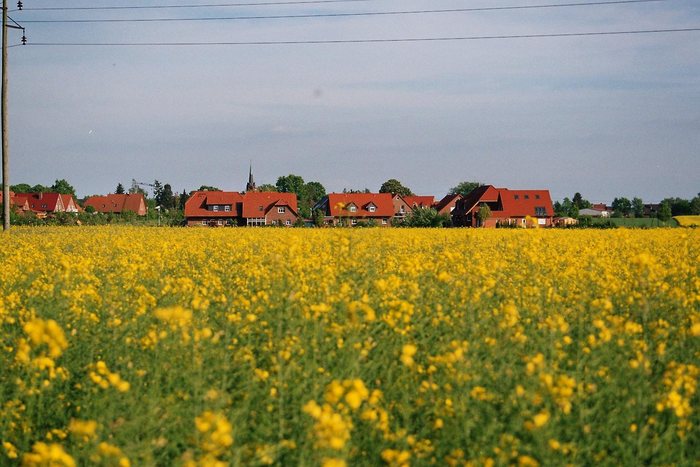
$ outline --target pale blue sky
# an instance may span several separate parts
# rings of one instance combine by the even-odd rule
[[[440,196],[464,179],[514,188],[547,188],[557,200],[578,191],[591,200],[609,202],[616,196],[639,197],[652,202],[668,196],[693,197],[700,187],[700,32],[666,34],[390,44],[239,46],[157,48],[15,47],[10,52],[11,183],[49,184],[59,177],[69,179],[81,196],[112,191],[118,182],[128,185],[132,179],[168,182],[177,191],[194,189],[205,183],[229,190],[244,190],[250,159],[258,182],[274,183],[278,176],[293,173],[321,182],[329,191],[367,187],[376,191],[385,179],[398,178],[417,193]],[[529,34],[700,27],[700,1],[671,0],[642,4],[489,12],[373,17],[183,23],[25,24],[30,42],[90,42],[308,40]],[[396,10],[569,3],[561,0],[379,0],[335,5],[108,12],[14,12],[15,19],[188,17]],[[25,7],[215,3],[195,0],[130,1],[126,0],[74,1],[25,0]]]

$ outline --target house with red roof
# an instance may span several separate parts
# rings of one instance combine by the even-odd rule
[[[143,193],[134,193],[132,194],[109,194],[105,196],[94,196],[87,198],[84,204],[85,208],[92,207],[96,212],[105,213],[121,214],[128,211],[144,217],[147,213],[147,206]]]
[[[395,215],[394,197],[389,193],[330,193],[323,198],[314,206],[313,211],[318,209],[323,210],[325,217],[325,223],[329,225],[336,225],[355,226],[361,223],[373,223],[379,226],[390,226]]]
[[[455,208],[452,212],[453,225],[457,226],[478,227],[493,227],[506,225],[527,227],[534,226],[551,226],[553,221],[554,213],[551,197],[548,190],[512,190],[504,188],[496,188],[491,185],[485,185],[475,189],[456,203]],[[480,220],[477,214],[483,205],[490,207],[491,214],[486,220]]]
[[[251,226],[277,225],[282,226],[293,226],[299,218],[297,202],[297,197],[295,193],[264,192],[250,191],[243,194],[243,200],[241,220],[242,225]]]
[[[434,208],[435,200],[434,196],[420,196],[416,195],[404,196],[395,193],[392,198],[394,206],[394,221],[399,222],[403,221],[407,215],[411,213],[414,209],[421,208]]]
[[[60,195],[64,208],[64,212],[73,213],[78,213],[83,211],[82,209],[74,199],[73,195],[67,194],[62,194]]]
[[[185,217],[187,226],[256,226],[277,225],[290,226],[294,225],[299,217],[296,194],[292,193],[264,192],[247,192],[243,194],[234,192],[197,191],[192,194],[185,204]]]
[[[186,220],[186,225],[191,226],[201,225],[204,226],[215,226],[238,225],[242,210],[242,194],[235,192],[195,191],[188,199],[185,204],[184,213]]]
[[[433,207],[437,210],[439,214],[451,216],[452,211],[455,209],[457,202],[463,198],[461,194],[449,194],[444,197],[438,202],[435,203]]]
[[[26,197],[17,197],[14,192],[10,191],[10,205],[11,209],[15,212],[19,214],[30,211],[29,203]],[[0,205],[3,203],[4,195],[0,190]]]
[[[39,217],[45,217],[50,213],[64,212],[65,210],[60,193],[43,193],[19,193],[15,194],[15,199],[20,203],[24,204],[25,200],[28,204],[29,209]]]

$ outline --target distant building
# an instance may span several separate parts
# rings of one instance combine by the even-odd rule
[[[65,211],[61,194],[57,193],[43,193],[19,193],[15,194],[15,200],[23,204],[26,201],[30,210],[35,213],[39,217],[44,217],[49,214],[61,212]]]
[[[603,211],[591,208],[583,208],[585,209],[580,209],[578,212],[579,217],[584,216],[588,216],[598,218],[605,218],[609,217],[610,213],[607,211]]]
[[[184,214],[187,226],[262,226],[273,225],[290,226],[294,225],[299,217],[296,194],[292,193],[264,192],[251,191],[246,193],[230,192],[197,191],[192,194],[185,204]]]
[[[147,213],[147,207],[144,195],[141,193],[135,193],[131,194],[109,194],[105,196],[94,196],[87,198],[84,203],[85,209],[92,207],[96,212],[120,214],[128,211],[134,213],[139,216],[145,216]]]
[[[17,197],[14,192],[10,191],[9,195],[10,203],[10,207],[14,212],[19,214],[31,211],[30,210],[29,205],[27,198],[23,197]],[[0,204],[3,204],[4,195],[0,189]]]
[[[255,192],[256,190],[256,185],[253,177],[252,170],[252,164],[251,162],[249,173],[249,178],[246,187],[246,192]]]
[[[441,199],[439,202],[435,203],[434,207],[438,212],[439,214],[451,216],[452,211],[454,210],[457,202],[462,199],[462,194],[451,194],[453,195],[448,195]]]
[[[330,193],[323,198],[314,206],[313,211],[319,209],[324,212],[326,225],[337,225],[356,226],[362,223],[373,223],[379,226],[390,226],[396,214],[393,196],[389,193]]]
[[[554,212],[550,194],[548,190],[512,190],[504,188],[496,188],[490,185],[485,185],[475,189],[466,196],[456,202],[455,208],[452,212],[453,225],[471,227],[493,227],[505,225],[528,227],[528,219],[537,226],[552,226]],[[483,204],[488,206],[491,213],[487,219],[479,220],[478,214]]]

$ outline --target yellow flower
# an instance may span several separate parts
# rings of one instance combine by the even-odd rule
[[[33,447],[30,453],[24,454],[23,459],[23,466],[28,467],[75,467],[76,463],[72,457],[64,451],[62,446],[58,444],[48,444],[41,442],[37,442]]]

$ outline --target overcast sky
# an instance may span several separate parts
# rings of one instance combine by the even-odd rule
[[[441,196],[463,179],[517,189],[549,189],[556,200],[579,192],[592,201],[610,202],[615,196],[639,196],[650,202],[669,196],[694,197],[700,190],[700,32],[533,39],[364,44],[179,47],[17,47],[10,49],[10,119],[11,183],[50,184],[56,179],[69,179],[80,196],[112,192],[119,181],[128,187],[132,179],[169,183],[179,192],[207,184],[227,190],[244,190],[251,159],[257,183],[274,183],[278,176],[293,173],[322,183],[329,192],[350,188],[378,189],[384,180],[395,177],[417,193]],[[670,0],[649,3],[522,10],[363,17],[201,22],[67,24],[24,23],[30,43],[59,42],[178,42],[360,39],[535,34],[700,27],[700,1]],[[360,2],[314,5],[85,12],[21,11],[10,15],[19,22],[43,19],[94,18],[173,18],[355,12],[567,3],[571,0],[373,0]],[[24,0],[24,7],[191,4],[220,3],[216,0]],[[10,31],[11,42],[17,43],[22,34]]]

